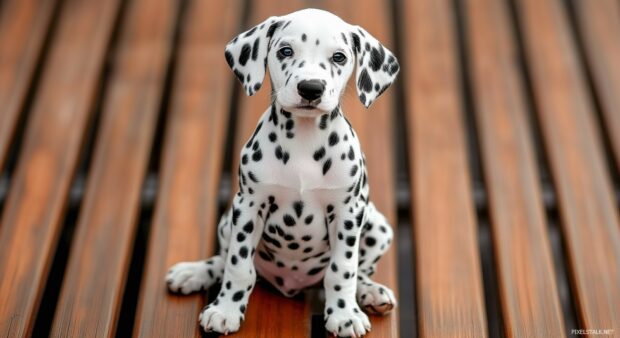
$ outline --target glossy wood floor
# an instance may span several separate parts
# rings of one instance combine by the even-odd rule
[[[222,57],[224,46],[232,37],[269,17],[308,7],[326,8],[350,22],[361,25],[397,54],[402,68],[398,82],[366,112],[352,92],[345,95],[344,110],[360,137],[367,158],[373,199],[393,224],[398,241],[381,261],[376,279],[397,290],[400,306],[392,315],[371,318],[374,327],[368,337],[565,337],[587,329],[620,336],[620,0],[347,0],[229,0],[0,0],[0,337],[188,337],[201,335],[196,320],[209,295],[178,296],[167,294],[163,275],[176,261],[204,259],[216,250],[215,224],[233,192],[238,150],[250,135],[269,100],[267,89],[252,98],[245,97]],[[309,290],[303,298],[287,299],[259,286],[251,297],[245,323],[235,337],[324,337],[321,290]]]

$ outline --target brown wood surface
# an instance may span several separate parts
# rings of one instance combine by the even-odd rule
[[[77,225],[57,307],[51,335],[55,337],[114,337],[129,266],[140,207],[141,190],[149,158],[164,86],[165,77],[172,44],[177,7],[176,0],[138,0],[129,3],[121,25],[119,38],[111,64],[112,74],[107,85],[104,108],[85,195]]]
[[[73,176],[84,133],[93,105],[104,56],[118,8],[118,1],[87,2],[70,0],[63,3],[64,10],[59,20],[59,25],[41,81],[38,94],[31,113],[19,162],[0,224],[0,318],[0,336],[22,336],[30,333],[60,232],[69,185]]]
[[[241,1],[213,1],[193,0],[188,3],[182,23],[182,34],[179,44],[177,66],[164,140],[165,144],[161,164],[160,185],[147,253],[134,332],[135,337],[200,337],[200,329],[197,321],[200,311],[205,304],[203,293],[186,296],[173,295],[167,292],[165,276],[170,266],[181,261],[194,261],[208,258],[215,253],[216,241],[216,224],[219,219],[218,204],[218,192],[225,141],[233,80],[223,54],[224,46],[237,31],[241,20]]]
[[[20,112],[23,110],[26,98],[43,45],[46,33],[50,28],[50,24],[53,12],[56,5],[56,0],[10,0],[0,4],[0,169],[2,168],[14,131]]]
[[[404,2],[400,20],[403,37],[403,79],[405,83],[405,95],[409,145],[416,262],[418,327],[421,337],[485,337],[487,333],[476,222],[471,190],[469,169],[466,156],[464,126],[456,51],[455,30],[451,2],[447,0],[422,0],[413,2]]]
[[[518,2],[518,16],[521,23],[539,118],[558,196],[563,234],[568,258],[570,263],[573,293],[580,329],[613,329],[616,333],[620,332],[620,239],[620,225],[618,221],[618,210],[614,203],[611,180],[604,164],[600,132],[594,122],[594,113],[591,99],[587,94],[585,79],[576,57],[574,40],[570,33],[565,10],[557,0],[526,0]]]
[[[620,56],[620,14],[620,2],[612,0],[599,0],[595,1],[581,0],[574,0],[575,10],[585,50],[585,56],[592,74],[595,88],[599,97],[606,129],[610,138],[616,161],[616,168],[620,169]]]
[[[523,88],[520,82],[519,65],[515,60],[516,49],[509,25],[508,7],[505,3],[492,0],[468,0],[466,8],[467,28],[470,56],[470,64],[476,113],[484,170],[489,198],[492,233],[502,308],[504,332],[507,337],[562,337],[566,336],[552,262],[550,245],[533,150],[532,134],[529,128]]]

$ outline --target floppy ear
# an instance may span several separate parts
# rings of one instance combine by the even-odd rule
[[[226,61],[237,77],[242,83],[247,94],[251,96],[259,90],[263,82],[266,70],[268,49],[269,42],[275,31],[281,24],[277,17],[273,16],[249,30],[240,34],[227,44],[225,51]]]
[[[358,26],[354,26],[351,35],[357,64],[356,77],[357,91],[359,98],[363,105],[367,108],[373,103],[376,98],[380,95],[393,83],[399,70],[399,65],[395,56],[376,39],[365,30]]]

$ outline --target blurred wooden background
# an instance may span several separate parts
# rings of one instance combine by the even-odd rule
[[[204,258],[215,252],[215,221],[231,196],[238,151],[268,104],[268,89],[251,99],[244,96],[223,58],[224,45],[238,33],[269,17],[308,7],[324,8],[366,29],[398,55],[402,69],[399,81],[366,112],[352,93],[345,95],[344,109],[359,135],[368,159],[372,199],[394,224],[398,241],[381,263],[377,278],[398,290],[400,307],[388,317],[370,317],[374,327],[368,337],[565,337],[590,329],[615,337],[620,331],[620,0],[348,0],[261,0],[0,0],[0,337],[97,337],[108,336],[177,337],[200,336],[197,315],[208,299],[203,295],[181,297],[167,294],[163,276],[173,262]],[[303,299],[287,299],[257,287],[238,337],[325,337],[320,290],[309,290]]]

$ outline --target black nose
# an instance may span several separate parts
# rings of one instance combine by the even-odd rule
[[[323,93],[325,89],[325,85],[319,80],[313,80],[303,80],[299,82],[297,86],[299,95],[304,98],[310,101],[316,100],[316,99],[320,98]]]

